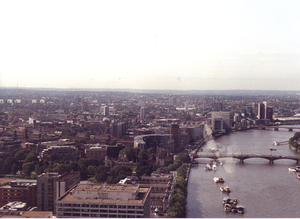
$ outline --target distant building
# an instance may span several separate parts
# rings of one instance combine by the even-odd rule
[[[176,153],[180,152],[182,148],[181,147],[181,132],[178,124],[171,124],[170,133],[172,136],[173,134],[174,142],[174,152]]]
[[[74,146],[50,146],[49,148],[42,150],[42,152],[40,154],[40,158],[44,160],[50,160],[52,155],[52,159],[54,156],[56,160],[57,159],[60,160],[65,158],[69,160],[74,160],[78,155],[78,149]]]
[[[100,160],[105,159],[105,156],[107,156],[107,150],[108,146],[106,145],[102,145],[96,144],[98,145],[95,145],[85,149],[85,155],[87,159],[95,159]]]
[[[109,106],[105,106],[104,109],[104,116],[109,116]]]
[[[89,110],[88,105],[88,103],[86,102],[82,102],[81,109],[83,111],[88,111]]]
[[[213,130],[220,131],[222,130],[227,133],[228,132],[231,130],[233,121],[233,115],[231,112],[221,111],[219,112],[212,112],[212,126]]]
[[[257,116],[259,120],[268,120],[272,121],[273,119],[273,109],[272,107],[268,107],[267,102],[265,101],[262,103],[258,103],[258,109]]]
[[[126,132],[128,127],[126,122],[118,122],[120,123],[116,123],[112,124],[111,130],[111,134],[115,137],[120,138],[124,135],[125,135]]]
[[[139,135],[134,137],[134,147],[137,147],[141,149],[147,149],[153,147],[156,149],[156,147],[168,148],[171,151],[175,150],[174,149],[174,140],[172,135],[170,134],[150,134],[148,135]]]
[[[145,119],[145,108],[143,107],[141,107],[140,112],[140,117],[141,119]]]
[[[121,185],[117,184],[113,185],[97,184],[79,184],[73,190],[59,198],[56,202],[56,217],[69,217],[76,218],[83,217],[118,218],[122,217],[129,218],[150,218],[150,188],[142,188],[138,185]]]
[[[185,112],[188,112],[189,108],[189,102],[187,100],[185,103]]]
[[[223,103],[221,102],[217,102],[213,103],[213,110],[216,111],[222,111],[223,109]]]

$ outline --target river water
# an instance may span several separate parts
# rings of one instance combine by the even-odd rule
[[[187,213],[187,218],[232,218],[236,217],[255,218],[289,218],[300,217],[300,180],[296,178],[296,173],[288,170],[289,167],[294,167],[297,165],[295,161],[289,160],[276,160],[272,165],[268,160],[261,158],[256,158],[246,159],[242,164],[238,159],[226,158],[221,159],[223,165],[217,165],[216,171],[205,171],[204,167],[211,160],[200,158],[201,164],[191,168],[188,184]],[[290,131],[286,129],[279,129],[279,132],[272,129],[263,130],[253,129],[245,131],[234,132],[229,135],[207,141],[203,146],[203,151],[197,153],[202,154],[212,153],[210,148],[218,148],[218,153],[237,154],[267,154],[280,155],[284,156],[288,155],[299,156],[296,152],[292,151],[287,144],[279,144],[276,151],[271,151],[269,147],[274,147],[273,142],[287,141],[298,130]],[[238,199],[238,204],[243,205],[246,213],[242,214],[223,211],[222,199],[226,196]],[[219,190],[221,184],[215,183],[213,177],[222,177],[225,181],[224,185],[228,185],[232,192],[226,195]]]

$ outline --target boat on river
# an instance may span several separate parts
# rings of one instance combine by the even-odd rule
[[[229,204],[225,204],[224,207],[224,211],[229,212],[231,211],[231,205]]]
[[[297,174],[296,176],[299,180],[300,178],[300,174]]]
[[[208,163],[205,167],[205,170],[212,170],[212,166],[209,164]]]
[[[215,177],[213,178],[214,182],[219,183],[224,183],[224,179],[221,177]]]
[[[276,151],[278,149],[275,147],[270,147],[271,152],[272,151]]]
[[[229,186],[221,186],[220,189],[221,192],[230,192],[230,190]]]
[[[244,213],[244,207],[241,205],[237,205],[236,208],[237,212],[240,213]]]
[[[289,167],[288,170],[292,172],[296,172],[296,168],[294,167]]]

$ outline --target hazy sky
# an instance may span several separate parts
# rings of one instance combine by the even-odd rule
[[[300,1],[272,0],[230,1],[226,0],[168,1],[132,1],[128,0],[66,1],[62,0],[40,1],[27,1],[1,0],[0,5],[0,87],[44,87],[73,88],[116,88],[197,90],[218,89],[300,90]]]

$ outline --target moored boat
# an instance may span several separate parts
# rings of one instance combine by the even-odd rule
[[[219,183],[224,183],[224,179],[221,177],[215,177],[213,178],[214,182]]]
[[[229,212],[230,212],[231,208],[231,205],[229,204],[225,204],[224,207],[224,211]]]
[[[299,180],[300,178],[300,174],[297,174],[296,178],[297,177]]]
[[[244,213],[244,207],[241,205],[237,205],[236,209],[238,213]]]
[[[223,200],[223,205],[227,203],[228,199],[231,199],[228,197],[224,197]]]
[[[220,189],[221,192],[230,192],[230,188],[227,186],[221,186]]]
[[[288,170],[292,172],[296,172],[296,168],[294,167],[289,167],[289,169]]]
[[[212,168],[210,164],[206,164],[205,169],[206,170],[212,170]]]
[[[296,166],[295,169],[297,172],[300,172],[300,166]]]
[[[217,167],[214,163],[212,166],[212,170],[216,170],[217,168]]]

